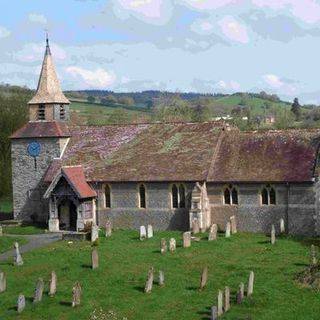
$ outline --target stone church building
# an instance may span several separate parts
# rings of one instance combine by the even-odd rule
[[[282,217],[290,234],[320,235],[319,203],[318,158],[320,130],[284,130],[243,132],[216,122],[194,123],[162,123],[92,126],[75,126],[69,122],[69,100],[63,95],[55,70],[48,42],[36,93],[29,103],[29,122],[11,136],[12,150],[14,217],[21,220],[46,222],[50,231],[69,230],[80,231],[93,223],[103,226],[107,218],[111,219],[115,227],[128,228],[137,228],[141,225],[152,224],[155,229],[187,230],[195,219],[199,221],[201,228],[205,229],[215,222],[223,230],[230,216],[235,215],[240,231],[269,232],[272,224],[277,224]]]

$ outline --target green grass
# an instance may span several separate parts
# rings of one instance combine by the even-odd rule
[[[113,309],[120,318],[125,317],[129,319],[159,319],[163,320],[174,319],[208,319],[209,308],[216,303],[217,291],[229,285],[232,293],[232,309],[221,319],[319,319],[319,311],[320,295],[310,289],[300,287],[294,280],[295,274],[303,269],[309,260],[309,247],[294,239],[279,239],[274,247],[270,245],[267,237],[260,235],[238,234],[228,239],[221,237],[217,241],[211,242],[204,240],[192,243],[192,247],[187,249],[181,248],[181,232],[157,232],[155,237],[144,242],[138,241],[137,232],[131,231],[116,231],[110,239],[100,238],[99,251],[100,265],[97,270],[90,270],[90,259],[91,247],[89,242],[75,242],[71,244],[60,242],[24,255],[24,265],[18,268],[6,263],[0,263],[0,268],[7,273],[8,290],[1,295],[0,319],[89,319],[90,312],[101,307],[106,312]],[[37,277],[43,277],[47,283],[52,269],[58,274],[58,292],[54,298],[50,298],[45,294],[42,302],[34,307],[31,302]],[[255,272],[255,287],[253,296],[241,305],[234,305],[234,294],[240,282],[247,282],[250,269]],[[156,283],[151,294],[144,294],[143,290],[148,270],[153,265],[157,273],[160,268],[165,272],[166,285],[161,289]],[[159,245],[161,237],[177,237],[178,250],[173,254],[168,253],[164,255],[159,254]],[[83,287],[82,305],[74,310],[70,306],[72,285],[79,280]],[[19,293],[24,293],[27,298],[27,307],[21,315],[17,315],[14,307]],[[207,288],[202,292],[198,292],[201,270],[207,264],[209,268],[209,278]]]
[[[44,233],[44,228],[34,225],[22,225],[20,226],[4,226],[3,228],[3,232],[7,234],[28,235],[36,234],[40,234]]]
[[[18,241],[20,245],[27,243],[27,240],[20,237],[11,237],[4,236],[0,237],[0,253],[6,252],[7,251],[13,248],[13,246],[14,242]],[[0,314],[0,319],[2,319],[1,315]],[[0,268],[1,270],[1,266]]]
[[[12,204],[12,200],[5,198],[4,199],[0,199],[0,213],[11,213],[13,209]]]

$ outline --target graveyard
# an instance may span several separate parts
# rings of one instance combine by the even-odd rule
[[[316,291],[297,282],[296,275],[310,265],[310,244],[319,245],[317,240],[278,236],[272,246],[269,236],[258,234],[238,233],[226,238],[224,233],[219,233],[216,240],[208,241],[208,233],[198,234],[189,247],[183,248],[182,232],[167,231],[155,232],[152,238],[140,240],[138,231],[115,230],[110,237],[105,237],[105,230],[100,230],[99,238],[93,244],[89,241],[59,241],[45,247],[22,254],[23,265],[16,266],[13,259],[0,262],[0,270],[6,274],[6,290],[1,293],[0,319],[169,319],[210,319],[212,306],[217,306],[218,293],[225,294],[225,287],[229,287],[230,301],[230,309],[221,315],[220,319],[317,319],[320,296]],[[78,305],[72,306],[73,288],[77,282],[81,289],[81,298]],[[254,283],[251,296],[247,296],[249,273],[254,271]],[[17,300],[20,293],[25,297],[25,307],[19,314],[17,310]],[[237,304],[237,293],[240,283],[244,283],[244,297],[242,303]],[[43,294],[38,302],[34,302],[35,290],[39,277],[41,290]],[[147,275],[153,267],[153,280],[147,294]],[[53,290],[49,283],[52,271],[56,274],[56,281]],[[95,258],[94,269],[92,264],[91,255],[94,250]],[[171,237],[176,240],[176,250],[172,244]],[[10,238],[12,243],[18,239]],[[1,239],[9,239],[4,235]]]

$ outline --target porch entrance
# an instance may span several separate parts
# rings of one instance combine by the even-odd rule
[[[71,201],[66,199],[61,202],[58,207],[59,228],[61,230],[65,230],[76,231],[77,229],[77,208],[75,204]]]

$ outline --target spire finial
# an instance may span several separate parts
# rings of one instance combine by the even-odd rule
[[[45,32],[46,30],[46,50],[45,54],[47,55],[51,55],[51,53],[49,43],[49,38],[48,31],[46,28]]]

